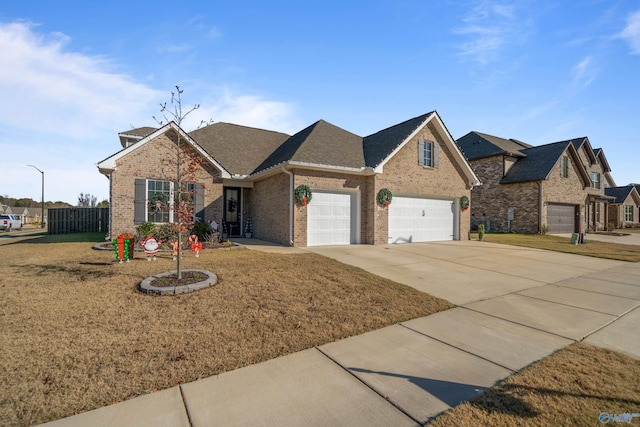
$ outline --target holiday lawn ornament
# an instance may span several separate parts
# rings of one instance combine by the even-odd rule
[[[114,238],[112,242],[114,249],[116,258],[121,264],[124,260],[128,261],[133,258],[134,250],[133,244],[134,240],[130,234],[120,234],[115,240]]]
[[[196,235],[192,234],[193,235],[190,235],[188,239],[190,244],[191,244],[191,248],[192,252],[195,252],[195,256],[199,258],[199,253],[202,249],[202,243],[198,243],[198,238]]]
[[[156,260],[156,255],[159,250],[160,246],[162,242],[161,240],[156,240],[153,236],[149,236],[139,243],[143,246],[143,247],[147,256],[147,260],[151,262],[152,256],[154,261]]]

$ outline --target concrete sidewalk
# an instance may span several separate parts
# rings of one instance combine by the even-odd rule
[[[640,342],[637,326],[640,322],[640,265],[481,242],[447,242],[441,243],[382,246],[352,246],[308,249],[456,302],[459,307],[233,371],[50,423],[49,426],[144,426],[229,426],[260,425],[264,426],[337,425],[359,426],[418,425],[478,394],[522,368],[574,342],[581,340],[624,352],[640,360]]]

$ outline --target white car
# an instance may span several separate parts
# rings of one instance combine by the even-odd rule
[[[0,230],[3,230],[7,232],[14,230],[22,230],[22,223],[20,218],[14,215],[8,214],[0,214]]]

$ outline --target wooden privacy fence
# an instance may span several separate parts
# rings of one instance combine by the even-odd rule
[[[86,232],[108,232],[109,208],[53,208],[48,210],[48,215],[47,222],[49,234],[62,234]]]

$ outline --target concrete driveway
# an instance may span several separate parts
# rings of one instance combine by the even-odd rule
[[[310,251],[363,269],[377,275],[411,286],[419,290],[461,305],[560,282],[622,266],[629,263],[520,247],[495,244],[478,241],[418,243],[379,246],[359,245],[306,248]]]

